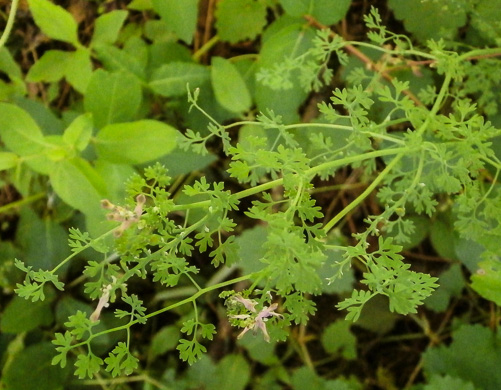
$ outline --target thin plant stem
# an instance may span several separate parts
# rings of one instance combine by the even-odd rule
[[[18,6],[19,0],[13,0],[11,6],[11,8],[5,29],[1,37],[0,38],[0,50],[1,50],[3,46],[4,46],[8,39],[12,30],[17,10]]]

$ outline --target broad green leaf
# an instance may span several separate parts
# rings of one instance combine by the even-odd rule
[[[169,27],[163,20],[148,20],[144,25],[144,36],[153,42],[168,42],[173,44],[176,43],[181,46],[181,44],[176,42],[176,36]],[[191,59],[191,52],[188,60],[189,62]]]
[[[0,171],[6,170],[15,167],[19,162],[19,158],[17,154],[10,152],[0,152]]]
[[[48,82],[53,82],[58,81],[66,75],[67,67],[67,63],[72,52],[57,50],[48,50],[35,62],[26,75],[26,80],[30,82],[37,82],[41,81]]]
[[[260,271],[266,266],[261,260],[265,254],[265,250],[263,246],[267,239],[268,235],[268,228],[262,225],[258,225],[250,229],[246,229],[242,234],[237,237],[236,241],[240,247],[239,256],[242,260],[237,264],[244,274],[246,274]]]
[[[337,23],[344,18],[351,4],[351,0],[280,0],[280,3],[287,14],[296,17],[302,17],[305,15],[310,15],[323,24],[330,25]]]
[[[99,157],[106,160],[114,163],[133,164],[138,164],[157,159],[161,156],[170,152],[175,147],[177,132],[174,128],[164,123],[153,120],[141,120],[130,123],[112,124],[105,127],[97,134],[95,146]]]
[[[108,71],[125,71],[135,76],[140,80],[145,80],[145,69],[138,59],[125,50],[122,50],[114,46],[106,44],[99,44],[94,47],[94,49],[97,54],[98,58],[103,64]]]
[[[67,63],[66,80],[79,92],[83,94],[86,92],[88,86],[92,76],[92,70],[93,68],[89,50],[84,49],[78,49],[72,53]]]
[[[95,163],[95,168],[105,182],[107,187],[108,199],[113,202],[121,202],[127,197],[126,188],[123,184],[138,172],[131,166],[124,164],[114,164],[102,159],[97,159]]]
[[[100,200],[106,197],[105,188],[105,184],[102,179],[87,161],[80,158],[75,158],[71,160],[63,160],[55,164],[54,168],[50,173],[50,181],[57,195],[67,204],[84,213],[94,214],[100,207]]]
[[[0,330],[4,333],[19,333],[28,332],[40,326],[48,326],[53,320],[51,305],[51,299],[46,299],[43,301],[32,302],[18,296],[15,296],[4,309],[2,315],[0,323]]]
[[[212,359],[208,355],[203,355],[200,360],[188,368],[186,375],[189,380],[193,383],[199,384],[203,383],[207,390],[215,388],[215,387],[219,379],[215,377],[216,367]]]
[[[484,298],[494,302],[499,306],[501,306],[501,262],[492,259],[483,261],[478,264],[480,268],[471,276],[472,282],[471,287]]]
[[[184,46],[176,42],[156,42],[148,46],[149,56],[150,60],[148,64],[148,68],[152,70],[158,69],[163,65],[174,62],[182,62],[187,63],[191,62],[191,54],[189,50]]]
[[[26,83],[20,79],[14,78],[10,83],[0,79],[0,101],[12,101],[18,98],[27,94]]]
[[[471,23],[474,28],[479,31],[482,36],[483,37],[499,44],[501,36],[501,25],[498,23],[501,18],[501,8],[498,2],[490,0],[480,0],[475,3],[475,7],[471,15]]]
[[[142,75],[150,61],[149,56],[148,50],[149,44],[146,43],[142,38],[137,36],[133,36],[126,41],[122,49],[130,56],[134,58],[134,62],[138,64]]]
[[[214,93],[219,104],[229,111],[237,113],[241,113],[250,109],[252,102],[251,97],[245,82],[235,66],[229,61],[220,57],[212,57],[211,76],[211,80]]]
[[[171,30],[182,40],[188,44],[191,44],[196,28],[198,9],[198,0],[185,0],[181,1],[177,0],[152,0],[152,4],[154,9]]]
[[[63,135],[63,141],[70,145],[80,152],[86,148],[90,141],[92,134],[93,126],[92,115],[89,113],[78,116],[72,123],[71,123],[65,131]]]
[[[118,38],[120,30],[122,27],[124,22],[128,15],[128,12],[124,10],[114,10],[98,17],[95,22],[94,31],[92,36],[91,45],[92,46],[96,44],[113,44]]]
[[[210,154],[202,156],[190,150],[184,151],[177,148],[168,154],[160,158],[161,163],[169,168],[169,175],[175,176],[184,174],[188,174],[191,172],[202,170],[217,159],[216,155]]]
[[[33,344],[14,356],[13,360],[4,369],[2,373],[2,381],[8,390],[49,390],[62,389],[65,381],[71,369],[70,365],[63,369],[57,366],[53,366],[51,362],[56,353],[54,347],[50,342]]]
[[[30,115],[35,121],[42,131],[44,135],[61,135],[66,127],[62,120],[48,107],[40,101],[26,98],[21,98],[16,100],[16,104]]]
[[[174,62],[164,65],[153,72],[149,85],[153,90],[155,92],[165,97],[182,96],[187,93],[186,87],[188,83],[191,89],[199,87],[209,80],[209,70],[204,66],[198,64],[181,62]]]
[[[216,16],[216,27],[218,34],[223,41],[234,43],[244,40],[251,39],[255,39],[262,31],[266,23],[266,5],[264,1],[244,0],[222,0],[217,3]]]
[[[409,0],[405,1],[397,0],[389,0],[388,4],[393,10],[397,18],[403,21],[406,30],[410,32],[418,39],[423,42],[429,39],[441,39],[449,40],[453,39],[456,35],[458,28],[464,26],[467,21],[467,14],[471,7],[472,2],[468,0],[427,1],[415,0]]]
[[[210,388],[209,390],[243,390],[246,386],[250,379],[250,366],[242,355],[231,354],[224,357],[217,365],[215,375],[218,379],[215,386]]]
[[[462,272],[460,264],[456,263],[457,264],[452,264],[450,268],[440,274],[438,282],[439,286],[424,302],[427,307],[437,312],[441,312],[447,310],[451,298],[460,295],[461,292],[465,285],[465,281]]]
[[[452,377],[448,375],[444,376],[438,375],[433,375],[429,380],[427,384],[421,390],[442,390],[446,389],[463,390],[478,390],[478,388],[475,388],[473,384],[470,382],[463,381],[462,379],[456,377]]]
[[[351,322],[343,320],[339,320],[332,323],[324,330],[321,337],[321,341],[324,348],[329,354],[341,354],[344,358],[349,360],[356,359],[357,355],[356,346],[357,341],[355,336],[350,331]]]
[[[501,336],[498,331],[495,333],[488,328],[480,325],[464,325],[452,333],[452,343],[447,346],[443,345],[436,347],[430,348],[423,354],[424,370],[427,375],[448,375],[460,378],[464,381],[470,381],[479,389],[491,389],[493,390],[501,388],[501,370],[498,369],[501,364]]]
[[[4,47],[0,47],[0,70],[6,73],[9,77],[14,78],[18,78],[18,79],[22,78],[22,73],[18,64],[14,60],[10,52]]]
[[[46,35],[51,38],[67,42],[77,46],[79,45],[77,34],[77,23],[71,14],[61,7],[54,4],[47,0],[28,0],[29,7],[36,24],[42,31]]]
[[[23,249],[23,254],[19,259],[23,261],[26,265],[31,266],[36,270],[41,269],[48,270],[52,269],[60,263],[63,259],[71,253],[67,244],[68,236],[67,230],[61,225],[49,216],[41,218],[30,208],[23,208],[20,213],[20,217],[16,235],[16,244]]]
[[[454,247],[454,243],[456,239],[457,234],[455,234],[451,225],[445,221],[442,221],[442,219],[437,218],[431,226],[430,231],[430,239],[433,247],[436,252],[442,257],[448,259],[455,260],[457,257]]]
[[[149,359],[154,359],[154,358],[163,354],[168,351],[175,350],[180,336],[179,328],[173,325],[169,325],[164,327],[157,332],[153,337],[151,341]]]
[[[79,49],[71,52],[56,50],[50,50],[44,53],[42,57],[31,67],[26,77],[26,81],[35,82],[43,81],[46,82],[55,82],[65,77],[70,84],[78,91],[84,93],[92,73],[92,66],[88,50],[83,49]]]
[[[152,3],[151,0],[132,0],[127,6],[128,9],[139,11],[144,11],[153,9]]]
[[[293,390],[308,390],[319,389],[323,390],[325,381],[322,377],[318,376],[313,370],[308,367],[302,367],[294,371],[291,380],[291,385]]]
[[[244,337],[238,340],[238,344],[246,349],[249,356],[253,361],[256,361],[262,364],[271,366],[279,363],[279,359],[275,351],[276,343],[268,342],[262,337],[255,337],[251,334],[247,333]]]
[[[47,145],[41,130],[33,119],[26,111],[15,105],[7,103],[0,103],[0,135],[3,142],[7,148],[21,156],[27,156],[43,152]]]
[[[463,238],[457,236],[453,244],[454,250],[455,248],[456,257],[469,271],[473,273],[476,272],[479,267],[479,262],[481,261],[482,257],[486,250],[484,246],[475,241]]]
[[[93,74],[84,97],[84,106],[86,111],[93,114],[94,123],[96,127],[101,128],[109,124],[129,121],[134,119],[142,101],[142,91],[140,83],[135,77],[128,73],[123,71],[111,73],[101,69],[97,69]]]
[[[45,150],[45,155],[48,159],[48,164],[47,168],[50,169],[52,165],[51,162],[57,162],[61,160],[72,156],[71,150],[68,144],[65,143],[61,135],[53,135],[44,137],[46,141],[50,146]]]

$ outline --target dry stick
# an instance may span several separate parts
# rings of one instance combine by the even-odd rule
[[[388,72],[380,68],[378,64],[374,62],[367,56],[354,46],[350,44],[343,46],[346,51],[359,59],[364,63],[365,63],[367,68],[374,71],[379,73],[383,78],[391,82],[393,78]],[[309,15],[305,15],[304,17],[308,22],[311,25],[319,29],[329,29],[330,31],[330,36],[333,37],[338,35],[332,31],[326,26],[317,21],[316,19]],[[421,106],[423,105],[421,101],[409,90],[404,90],[403,93],[413,100],[416,105]]]

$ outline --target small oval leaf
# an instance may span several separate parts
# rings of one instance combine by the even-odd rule
[[[252,101],[249,91],[245,82],[241,75],[233,64],[228,60],[218,57],[214,57],[212,60],[211,75],[211,81],[215,96],[219,104],[226,109],[232,112],[239,113],[246,111],[251,107]]]
[[[172,127],[159,121],[151,120],[141,120],[134,122],[108,125],[99,132],[96,138],[96,149],[100,158],[114,163],[125,164],[139,164],[154,160],[170,152],[176,145],[177,131]]]

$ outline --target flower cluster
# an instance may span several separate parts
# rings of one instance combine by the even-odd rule
[[[250,329],[257,333],[258,329],[262,331],[265,340],[269,343],[270,339],[266,326],[266,321],[271,317],[284,318],[281,314],[275,312],[278,306],[277,302],[269,306],[265,306],[258,312],[256,309],[257,302],[251,299],[245,298],[239,295],[234,295],[232,299],[243,305],[251,314],[246,314],[230,315],[230,318],[243,320],[246,325],[243,331],[239,334],[238,339],[242,338]]]
[[[136,206],[133,211],[128,210],[123,207],[115,205],[106,199],[101,201],[101,207],[112,211],[106,215],[108,220],[122,222],[118,229],[113,233],[117,237],[121,236],[126,229],[130,227],[133,223],[138,222],[143,211],[143,207],[146,201],[145,195],[141,194],[136,197]]]

